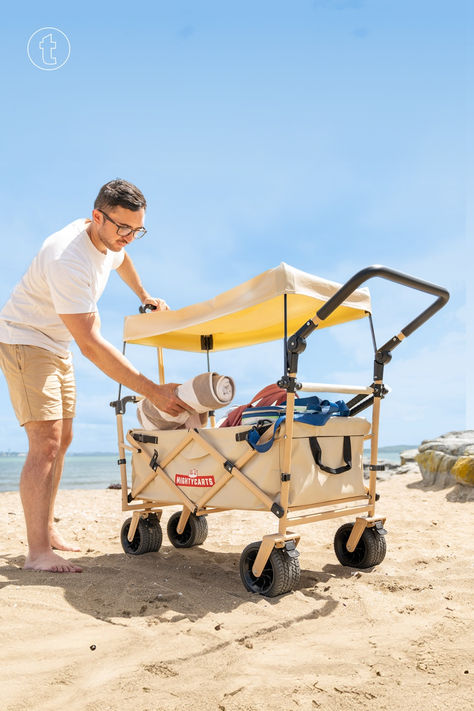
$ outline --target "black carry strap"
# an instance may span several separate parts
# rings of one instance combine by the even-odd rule
[[[345,462],[345,465],[334,469],[326,466],[321,463],[321,455],[322,457],[321,449],[318,442],[317,437],[309,437],[309,441],[314,460],[318,467],[323,471],[332,474],[340,474],[352,469],[352,463],[351,440],[350,436],[343,436],[343,458]]]

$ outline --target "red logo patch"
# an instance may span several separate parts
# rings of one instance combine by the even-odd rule
[[[187,475],[175,474],[175,483],[177,486],[200,487],[210,487],[214,486],[215,482],[214,476],[200,476],[198,469],[191,469]]]

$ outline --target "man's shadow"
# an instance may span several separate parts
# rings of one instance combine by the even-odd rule
[[[0,574],[7,581],[0,582],[0,591],[7,586],[63,588],[66,601],[78,611],[100,620],[120,624],[133,617],[147,618],[150,623],[174,622],[187,618],[193,623],[209,613],[230,612],[245,603],[260,603],[262,596],[247,591],[242,584],[239,573],[240,554],[217,552],[199,548],[180,550],[164,545],[159,552],[140,556],[130,556],[123,554],[86,555],[74,558],[74,562],[83,567],[83,574],[51,573],[23,570],[24,556],[3,556],[4,565],[0,565]],[[339,565],[327,565],[321,570],[302,569],[299,583],[295,588],[313,603],[306,617],[330,616],[340,604],[331,594],[328,584],[331,578],[349,578],[352,570]],[[264,599],[273,606],[284,605],[287,595]]]

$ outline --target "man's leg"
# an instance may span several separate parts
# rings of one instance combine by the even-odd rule
[[[57,456],[53,465],[53,472],[52,488],[49,518],[49,535],[51,547],[58,550],[79,552],[81,548],[71,543],[67,542],[57,530],[54,521],[54,510],[55,502],[63,470],[65,455],[68,448],[72,441],[72,432],[73,418],[62,419],[62,426],[61,439]]]
[[[48,526],[53,485],[53,469],[55,460],[60,450],[63,420],[28,421],[25,426],[29,442],[29,452],[21,475],[20,486],[20,491],[25,517],[29,551],[23,568],[56,572],[81,572],[81,568],[57,555],[51,549]]]

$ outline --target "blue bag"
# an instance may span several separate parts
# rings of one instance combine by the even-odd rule
[[[346,403],[341,400],[334,402],[323,400],[316,396],[305,398],[298,398],[295,402],[294,420],[300,422],[317,426],[323,426],[331,416],[337,416],[348,417],[349,409]],[[255,427],[247,434],[247,440],[251,446],[259,452],[266,452],[272,447],[277,430],[286,418],[286,403],[282,405],[262,408],[254,407],[249,408],[242,413],[242,424],[254,424],[257,417],[257,424],[262,424],[266,421],[274,424],[273,433],[271,439],[263,444],[258,444],[262,433]]]

